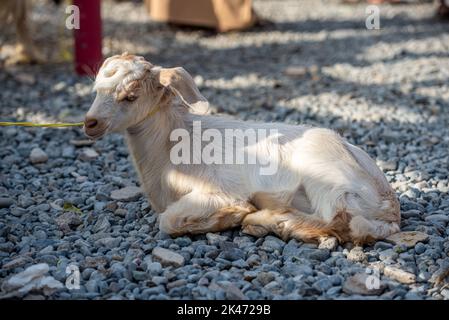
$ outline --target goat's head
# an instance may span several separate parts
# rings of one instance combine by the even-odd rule
[[[148,115],[157,109],[162,109],[170,105],[172,98],[179,97],[185,105],[194,109],[207,109],[207,101],[199,92],[193,80],[187,72],[181,68],[166,69],[154,66],[142,57],[125,54],[113,56],[105,60],[97,75],[94,86],[96,97],[86,116],[84,128],[87,136],[93,139],[97,139],[110,132],[122,132],[144,120]]]

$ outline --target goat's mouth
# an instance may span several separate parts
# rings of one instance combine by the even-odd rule
[[[91,129],[84,127],[84,132],[87,137],[92,140],[96,140],[102,138],[107,132],[108,127],[104,128],[98,128]]]

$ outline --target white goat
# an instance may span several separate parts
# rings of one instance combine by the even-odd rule
[[[317,240],[325,236],[335,236],[341,241],[352,241],[359,244],[381,239],[399,231],[400,209],[394,192],[375,163],[365,152],[343,140],[340,136],[331,130],[298,125],[294,126],[278,123],[263,124],[246,122],[202,114],[207,105],[206,99],[201,95],[189,74],[182,68],[167,69],[154,66],[143,58],[126,54],[108,58],[101,67],[95,82],[96,98],[86,116],[85,123],[85,134],[94,140],[109,132],[124,132],[143,188],[153,209],[160,214],[160,229],[172,235],[193,234],[218,231],[242,225],[244,232],[256,236],[272,232],[285,239],[293,237],[304,241]],[[172,149],[177,143],[169,138],[175,129],[185,129],[189,134],[190,142],[204,144],[193,132],[194,121],[200,121],[202,129],[215,129],[227,139],[226,129],[275,129],[278,133],[275,139],[271,136],[247,146],[238,143],[232,144],[236,150],[240,148],[247,155],[256,151],[258,159],[263,159],[265,163],[276,160],[279,168],[274,175],[260,175],[262,164],[204,164],[174,164],[170,157]],[[221,143],[213,140],[213,146],[223,152]]]

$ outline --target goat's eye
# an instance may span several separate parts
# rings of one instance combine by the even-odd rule
[[[125,100],[129,102],[135,101],[137,98],[138,97],[134,95],[130,95],[126,97]]]

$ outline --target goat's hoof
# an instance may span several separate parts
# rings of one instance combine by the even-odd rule
[[[251,235],[257,237],[262,237],[268,234],[269,233],[268,230],[261,226],[257,225],[245,225],[244,227],[243,225],[242,231],[243,233]]]

